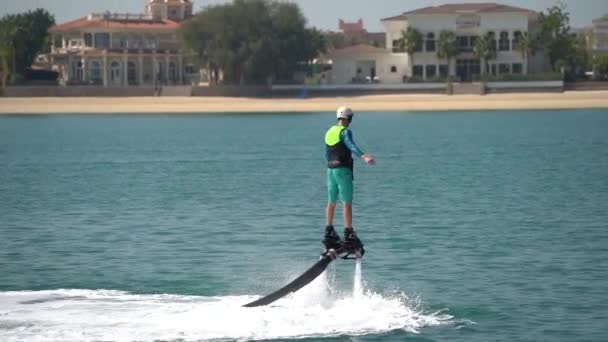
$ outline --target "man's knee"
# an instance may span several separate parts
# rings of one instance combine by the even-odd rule
[[[332,208],[332,209],[336,207],[336,202],[328,202],[327,206],[328,208]]]

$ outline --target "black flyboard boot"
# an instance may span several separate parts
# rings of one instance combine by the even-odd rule
[[[365,253],[363,246],[363,244],[354,231],[352,227],[350,228],[345,228],[344,233],[344,241],[342,245],[343,248],[348,255],[354,255],[358,258],[362,257]]]
[[[330,226],[326,226],[324,238],[323,238],[322,242],[324,245],[327,252],[331,249],[337,250],[341,248],[342,246],[342,242],[340,238],[336,232],[333,226],[329,225]]]

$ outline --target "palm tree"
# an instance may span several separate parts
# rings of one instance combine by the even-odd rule
[[[519,36],[519,38],[514,47],[521,55],[524,60],[525,69],[524,73],[527,74],[527,69],[528,59],[530,55],[534,55],[537,48],[537,43],[535,39],[527,32],[525,32]]]
[[[484,75],[487,71],[486,69],[489,61],[496,58],[496,47],[494,43],[493,38],[491,34],[487,33],[487,34],[477,39],[473,48],[473,52],[476,58],[481,59],[481,74]]]
[[[444,30],[440,32],[437,53],[438,58],[447,59],[448,65],[448,74],[450,74],[449,70],[451,70],[450,66],[452,58],[458,55],[459,51],[457,44],[456,34],[452,31]],[[448,76],[453,76],[452,74]]]
[[[409,65],[413,67],[414,63],[414,52],[419,51],[422,46],[423,38],[421,33],[416,29],[410,26],[405,30],[401,30],[401,37],[399,40],[399,46],[398,46],[401,51],[406,51],[410,59],[410,63]]]
[[[0,46],[0,66],[1,88],[5,89],[6,85],[7,79],[10,72],[9,69],[8,56],[11,54],[10,49],[8,46]]]
[[[14,59],[14,33],[16,28],[13,22],[5,21],[0,28],[0,62],[1,80],[2,88],[5,88],[8,77],[11,72],[11,67],[9,61],[13,55],[13,69],[15,64]]]

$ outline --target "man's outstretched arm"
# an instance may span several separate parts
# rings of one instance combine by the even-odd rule
[[[366,163],[371,165],[375,164],[375,160],[370,156],[362,152],[360,148],[356,145],[352,136],[352,132],[348,129],[344,129],[342,132],[342,139],[351,152],[356,156],[364,159]]]

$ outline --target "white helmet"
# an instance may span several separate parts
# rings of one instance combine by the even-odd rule
[[[348,107],[344,106],[341,106],[341,107],[337,109],[337,118],[340,119],[350,119],[352,118],[354,114],[352,110]]]

